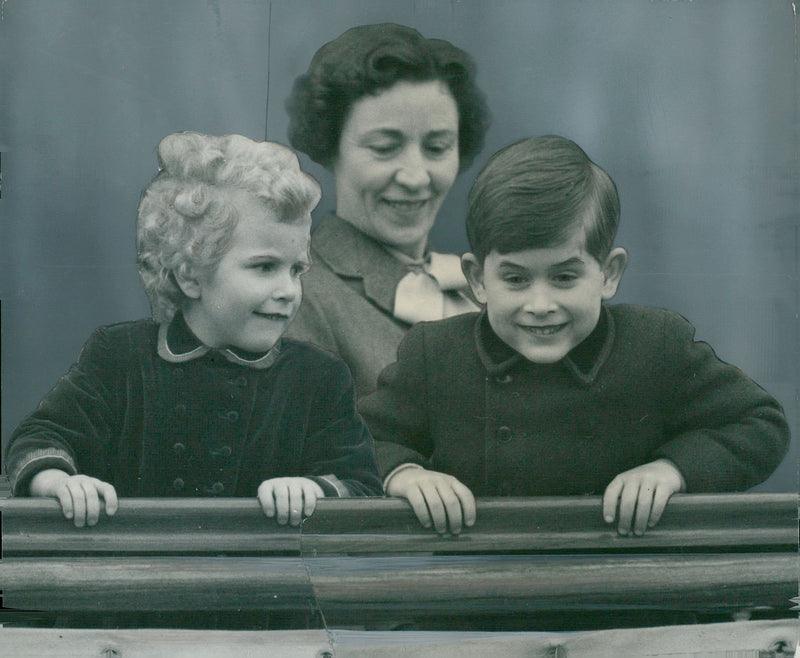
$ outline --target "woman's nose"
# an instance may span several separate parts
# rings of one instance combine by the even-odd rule
[[[406,188],[417,189],[429,185],[431,181],[431,175],[428,166],[428,162],[418,147],[408,147],[400,157],[395,175],[396,182]]]

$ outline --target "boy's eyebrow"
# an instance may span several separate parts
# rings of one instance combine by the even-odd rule
[[[567,267],[575,265],[584,265],[585,263],[584,259],[578,256],[574,256],[562,262],[554,264],[550,267],[555,268]]]

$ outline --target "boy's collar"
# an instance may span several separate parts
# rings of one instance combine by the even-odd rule
[[[611,351],[615,333],[615,326],[612,314],[603,306],[598,324],[589,336],[560,361],[573,375],[580,382],[587,385],[592,384]],[[497,336],[490,325],[484,308],[478,316],[474,326],[474,336],[479,357],[491,376],[501,375],[516,365],[535,366],[510,347]]]
[[[265,354],[256,354],[228,348],[218,349],[204,345],[192,332],[186,323],[182,314],[179,310],[169,323],[164,323],[159,326],[157,346],[158,355],[166,361],[173,363],[180,363],[199,358],[211,352],[222,356],[229,361],[236,364],[256,369],[266,369],[274,363],[280,352],[280,341]]]

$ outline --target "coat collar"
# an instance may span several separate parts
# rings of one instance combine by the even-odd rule
[[[408,266],[392,255],[379,243],[334,214],[328,214],[312,234],[312,258],[321,260],[338,275],[344,278],[361,279],[366,297],[382,309],[391,314],[394,310],[395,291],[399,282],[408,272]]]
[[[613,316],[604,305],[601,310],[601,316],[597,326],[591,334],[556,365],[563,365],[581,384],[590,385],[594,382],[600,369],[606,361],[611,351],[615,335],[615,325]],[[475,321],[473,334],[479,357],[490,376],[498,376],[504,374],[514,367],[536,367],[500,339],[491,328],[484,308]]]
[[[169,323],[160,324],[158,333],[157,348],[158,356],[171,363],[181,363],[199,358],[209,353],[220,355],[232,363],[256,369],[266,369],[274,363],[280,352],[280,341],[265,354],[255,354],[228,348],[220,349],[212,348],[203,344],[192,332],[188,326],[180,310],[175,315]]]

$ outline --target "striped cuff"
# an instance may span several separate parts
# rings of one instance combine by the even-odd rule
[[[30,481],[36,473],[46,469],[52,468],[64,471],[71,475],[77,474],[77,469],[71,456],[67,451],[56,448],[43,448],[32,451],[21,460],[16,463],[9,470],[8,476],[12,491],[12,495],[17,496],[29,495],[28,489]]]

